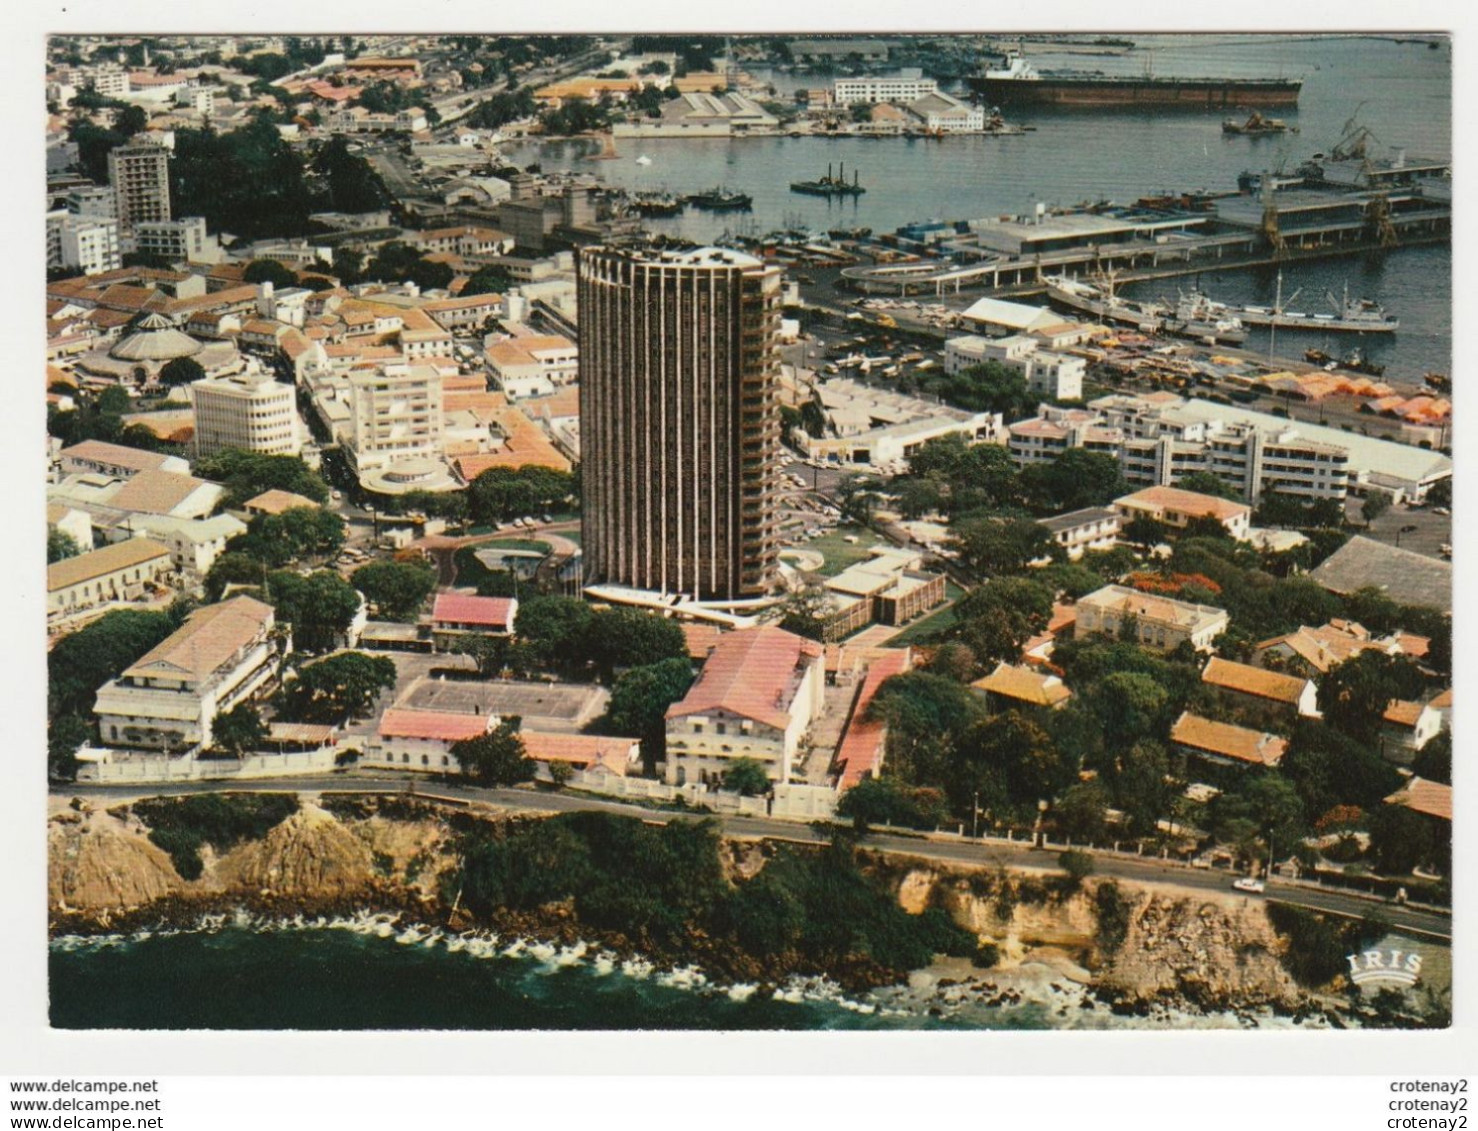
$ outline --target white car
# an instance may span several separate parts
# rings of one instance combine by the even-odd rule
[[[1232,887],[1236,890],[1254,894],[1263,894],[1267,888],[1264,882],[1252,877],[1241,877],[1233,882]]]

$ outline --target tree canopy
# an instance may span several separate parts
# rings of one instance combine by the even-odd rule
[[[420,561],[407,562],[378,561],[365,564],[354,571],[351,578],[352,583],[378,611],[380,617],[395,620],[414,620],[425,600],[436,587],[436,571],[428,562]]]
[[[356,652],[341,652],[297,669],[285,682],[278,696],[278,716],[290,721],[320,723],[341,723],[368,715],[379,693],[395,686],[397,675],[394,661],[386,657]]]

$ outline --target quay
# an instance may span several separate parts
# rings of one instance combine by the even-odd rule
[[[1274,193],[1270,200],[1244,195],[1217,199],[1213,208],[1195,211],[1138,207],[1078,211],[1032,217],[911,226],[881,240],[890,253],[929,257],[843,269],[842,285],[861,294],[896,296],[946,295],[973,289],[1004,296],[1042,291],[1046,277],[1116,274],[1121,281],[1149,280],[1450,241],[1452,206],[1445,184],[1348,191],[1318,190]]]

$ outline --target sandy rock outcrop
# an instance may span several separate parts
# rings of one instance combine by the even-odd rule
[[[1106,996],[1129,1005],[1143,1005],[1171,995],[1203,1007],[1251,1008],[1263,1005],[1294,1008],[1302,995],[1277,957],[1285,944],[1274,931],[1262,904],[1240,904],[1214,898],[1178,897],[1153,892],[1136,894],[1126,937],[1100,973],[1099,984]]]
[[[325,810],[305,799],[301,808],[268,832],[264,839],[238,846],[220,858],[213,869],[216,882],[222,887],[271,892],[278,895],[312,897],[333,896],[366,889],[374,883],[375,875],[371,850],[365,841]]]
[[[53,909],[89,912],[104,912],[132,909],[183,890],[187,886],[175,870],[168,855],[149,840],[143,827],[134,821],[99,810],[60,813],[48,823],[48,902]]]

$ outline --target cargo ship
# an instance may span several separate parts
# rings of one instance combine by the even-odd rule
[[[1212,110],[1259,109],[1297,106],[1302,79],[1214,78],[1109,75],[1099,72],[1060,71],[1043,73],[1018,53],[1007,54],[1003,67],[967,79],[971,91],[990,106],[1053,105],[1092,108],[1122,107],[1182,108],[1189,110]]]

